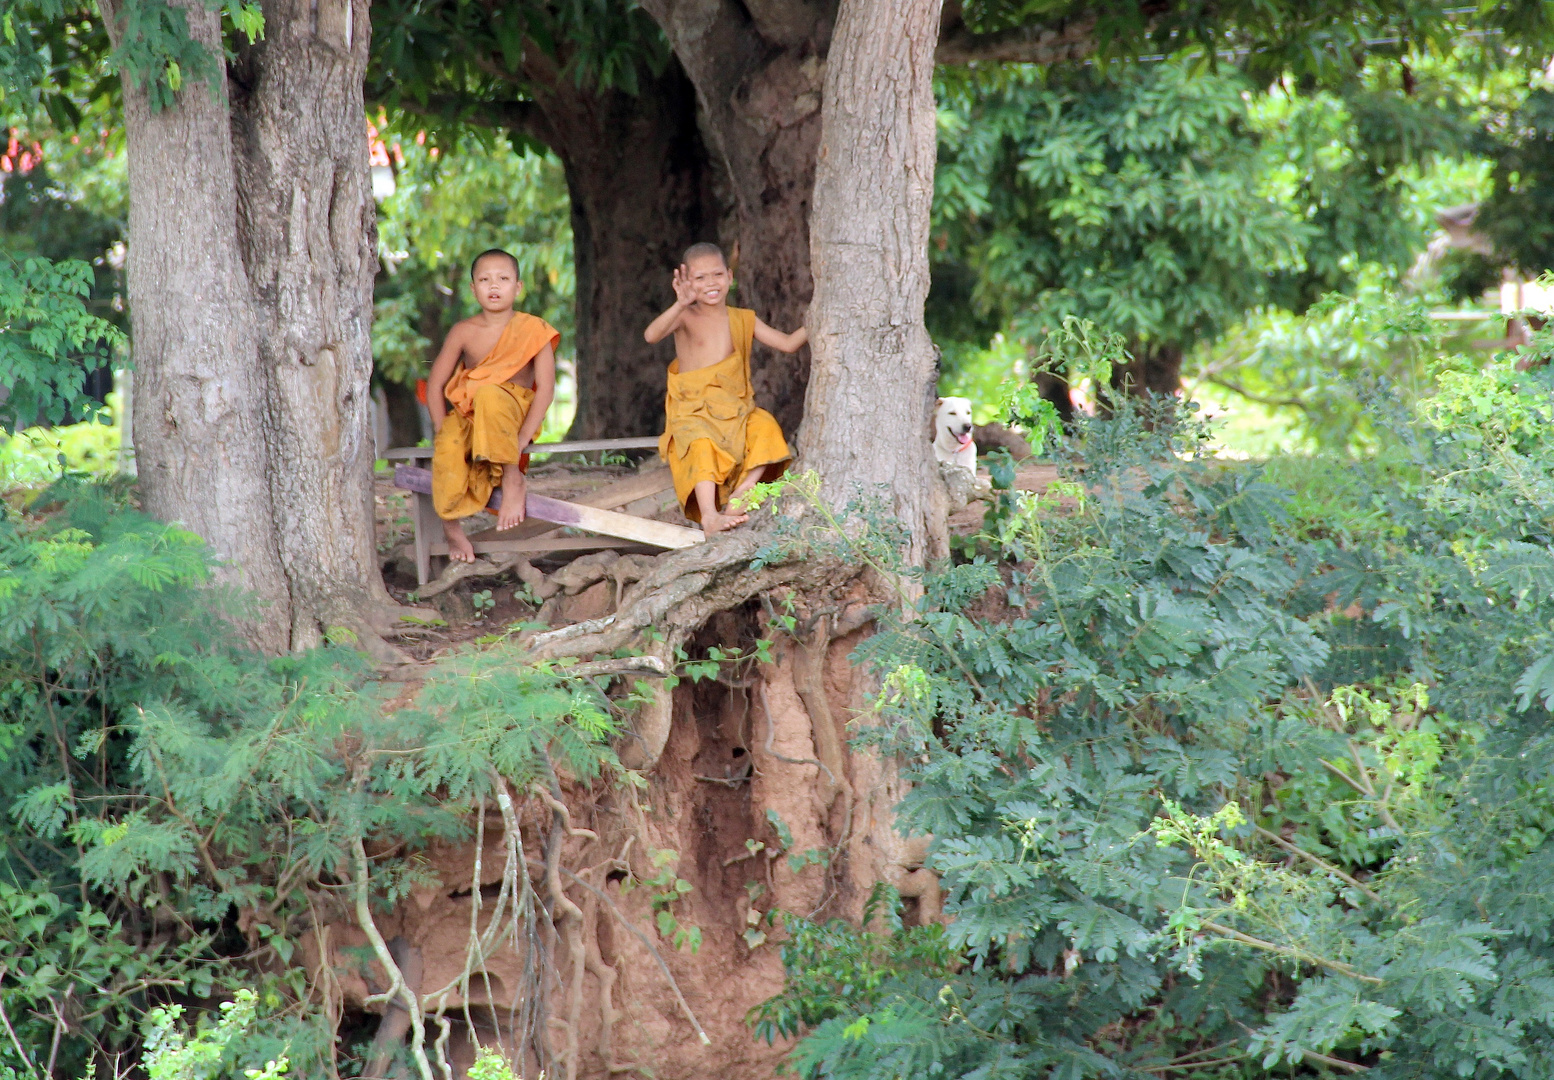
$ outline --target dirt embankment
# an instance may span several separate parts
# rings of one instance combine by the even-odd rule
[[[713,616],[687,650],[698,657],[710,646],[750,648],[760,636],[773,640],[772,662],[725,665],[716,679],[682,683],[638,716],[638,736],[623,740],[621,758],[639,770],[637,785],[612,782],[586,787],[560,776],[553,791],[512,791],[510,807],[488,806],[477,842],[426,851],[423,876],[395,909],[374,919],[408,984],[447,1025],[427,1019],[426,1042],[442,1036],[457,1077],[474,1061],[473,1038],[517,1053],[525,1074],[568,1080],[636,1075],[664,1080],[768,1080],[788,1048],[755,1040],[745,1018],[751,1009],[782,989],[780,912],[856,921],[874,883],[886,880],[901,890],[912,922],[940,917],[938,880],[921,866],[927,841],[897,836],[891,814],[903,791],[894,763],[848,745],[870,716],[870,678],[847,657],[868,630],[869,591],[857,578],[793,598],[798,623],[792,634],[769,624],[769,609],[756,602]],[[378,1000],[390,983],[360,927],[343,920],[306,944],[308,964],[325,976],[336,1012],[365,1032],[379,1014],[377,1058],[386,1072],[409,1027],[408,1014]],[[601,578],[550,611],[560,620],[620,598],[620,585]],[[1042,491],[1054,476],[1049,467],[1024,465],[1017,486]],[[949,521],[954,532],[975,532],[983,509],[975,502]],[[532,618],[508,585],[502,615]]]

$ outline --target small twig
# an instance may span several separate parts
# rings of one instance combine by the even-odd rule
[[[1302,1050],[1303,1056],[1306,1061],[1333,1067],[1349,1073],[1357,1073],[1368,1071],[1368,1067],[1355,1063],[1309,1050]]]
[[[1379,895],[1359,881],[1332,864],[1290,842],[1277,834],[1259,826],[1254,826],[1255,832],[1291,853],[1306,859],[1323,870],[1333,875],[1361,892],[1373,901],[1381,903]]]
[[[1373,798],[1373,793],[1335,764],[1319,757],[1319,762],[1334,775],[1343,781],[1360,794],[1368,798]]]
[[[561,872],[599,897],[611,910],[624,927],[630,931],[650,951],[666,978],[675,997],[683,1012],[693,1027],[703,1045],[711,1045],[711,1041],[687,1003],[673,975],[657,949],[647,936],[622,913],[606,893],[562,866]]]
[[[3,999],[0,999],[0,1021],[3,1021],[5,1028],[20,1059],[27,1068],[29,1075],[38,1076],[36,1067],[22,1046],[16,1034],[3,1004]],[[8,965],[0,965],[0,982],[8,971]]]
[[[1365,794],[1374,799],[1375,791],[1368,771],[1361,756],[1359,749],[1351,739],[1347,745],[1352,759],[1356,765],[1358,777],[1364,785]]]
[[[1374,985],[1384,985],[1384,980],[1378,977],[1364,974],[1344,963],[1323,958],[1297,948],[1281,945],[1248,935],[1217,922],[1206,921],[1201,924],[1204,928],[1254,948],[1308,963]]]
[[[758,857],[765,848],[764,844],[757,843],[757,846],[749,849],[743,853],[723,860],[722,867],[727,868],[742,862]]]
[[[44,1070],[44,1077],[52,1077],[62,1034],[69,1028],[65,1020],[59,1005],[50,995],[47,999],[55,1018],[55,1023],[48,1060]],[[67,1000],[73,987],[66,989]]]
[[[1232,1063],[1246,1059],[1250,1055],[1240,1054],[1234,1056],[1218,1059],[1191,1061],[1180,1064],[1167,1064],[1155,1066],[1140,1066],[1140,1071],[1151,1073],[1163,1073],[1190,1070]]]

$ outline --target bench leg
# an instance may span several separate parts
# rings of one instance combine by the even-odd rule
[[[433,507],[431,496],[423,493],[414,493],[414,525],[416,570],[418,585],[424,585],[432,579],[432,557],[429,546],[442,538],[442,524]]]

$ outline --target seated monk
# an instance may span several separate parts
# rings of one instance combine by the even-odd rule
[[[427,383],[427,402],[435,432],[431,494],[436,512],[443,520],[451,560],[473,562],[476,555],[460,520],[484,510],[498,483],[503,493],[496,528],[508,530],[525,519],[525,451],[538,433],[554,395],[556,330],[543,320],[513,309],[521,284],[517,259],[503,250],[491,249],[473,260],[471,288],[482,312],[454,325],[434,362]]]
[[[676,302],[648,326],[643,336],[652,345],[673,332],[677,357],[668,369],[665,430],[658,451],[670,466],[677,496],[687,517],[700,523],[707,534],[722,531],[746,521],[738,500],[758,482],[779,477],[793,456],[774,417],[754,404],[750,373],[751,339],[788,354],[808,342],[805,328],[784,335],[763,323],[752,310],[727,307],[726,296],[733,279],[719,247],[701,242],[688,249],[672,280]]]

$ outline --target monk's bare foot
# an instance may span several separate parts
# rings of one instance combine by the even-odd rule
[[[449,558],[455,562],[473,563],[476,557],[471,542],[463,530],[460,522],[456,520],[446,520],[443,522],[445,535],[449,549]]]
[[[747,515],[741,513],[729,514],[718,512],[708,514],[703,512],[701,523],[704,532],[709,535],[731,529],[747,521]]]
[[[511,529],[525,520],[526,481],[519,467],[515,463],[504,467],[502,490],[502,499],[496,526],[498,530]]]

